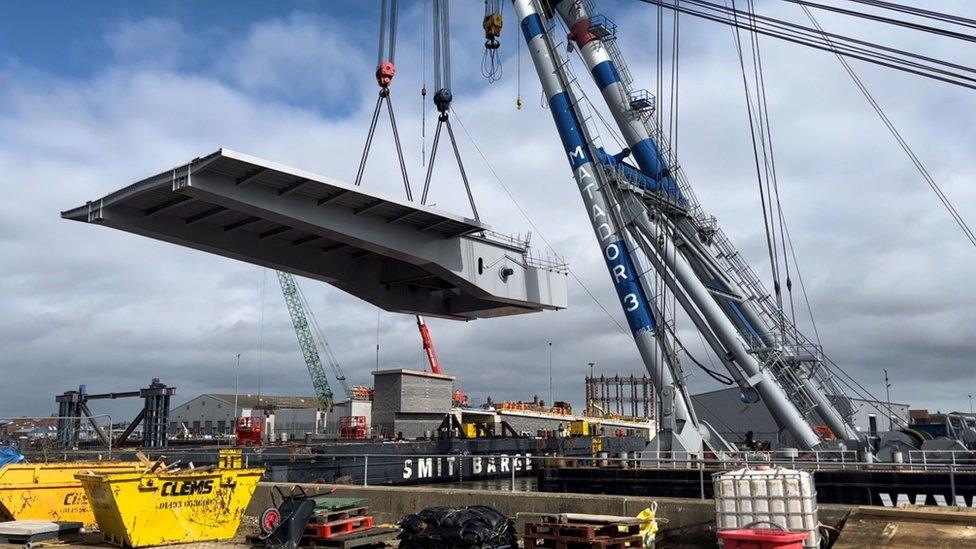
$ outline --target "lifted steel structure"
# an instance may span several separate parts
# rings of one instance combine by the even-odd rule
[[[388,311],[410,313],[465,320],[565,308],[567,299],[565,266],[533,258],[526,243],[498,238],[481,222],[237,152],[221,149],[62,213],[63,218],[110,227],[326,282]]]

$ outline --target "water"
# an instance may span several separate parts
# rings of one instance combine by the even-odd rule
[[[438,486],[466,489],[484,490],[507,491],[512,490],[512,479],[508,478],[500,479],[493,479],[469,481],[438,484]],[[533,492],[537,491],[537,480],[534,475],[529,477],[515,477],[515,491],[529,492]]]

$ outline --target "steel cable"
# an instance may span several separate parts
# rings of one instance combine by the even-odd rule
[[[708,20],[757,32],[771,37],[860,60],[943,82],[976,90],[976,78],[963,73],[976,73],[976,69],[899,49],[834,34],[826,34],[835,42],[829,43],[814,29],[764,16],[757,16],[756,26],[738,20],[732,22],[729,10],[723,6],[699,0],[684,0],[685,5],[674,5],[665,0],[638,0],[651,5],[661,5],[667,8]],[[686,5],[698,6],[703,9],[696,10]]]
[[[856,86],[875,111],[886,127],[913,164],[947,211],[972,245],[976,248],[976,235],[959,213],[925,166],[908,143],[902,136],[885,112],[847,61],[841,55],[834,53]],[[800,6],[817,29],[822,31],[821,25],[806,6]]]

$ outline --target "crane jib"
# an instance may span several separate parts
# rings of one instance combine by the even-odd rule
[[[580,123],[567,91],[558,83],[551,81],[550,96],[548,102],[556,127],[584,199],[595,232],[603,250],[603,256],[614,283],[615,289],[633,334],[650,331],[656,327],[648,305],[648,300],[639,282],[633,261],[610,213],[605,196],[599,188],[595,173],[596,166],[583,134]],[[528,43],[543,34],[544,29],[540,16],[534,12],[522,19],[520,26]]]

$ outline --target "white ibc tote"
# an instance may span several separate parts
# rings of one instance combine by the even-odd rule
[[[748,469],[744,468],[737,470],[713,474],[714,497],[716,508],[716,522],[718,530],[748,528],[780,528],[795,532],[805,532],[809,534],[803,546],[809,548],[818,548],[820,543],[818,512],[813,476],[810,472],[781,468],[764,468]]]

